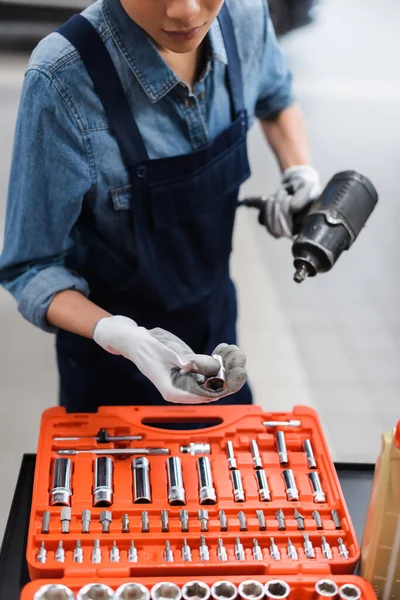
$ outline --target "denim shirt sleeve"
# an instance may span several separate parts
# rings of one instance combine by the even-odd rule
[[[255,113],[258,118],[264,120],[273,119],[283,110],[293,104],[294,100],[294,96],[292,86],[292,75],[286,64],[283,54],[277,40],[273,25],[270,17],[267,2],[263,0],[264,10],[264,37],[262,51],[260,82],[258,98],[256,105]]]
[[[0,261],[0,283],[17,299],[19,312],[30,322],[46,331],[56,331],[46,320],[47,309],[56,293],[68,289],[78,290],[85,295],[89,294],[88,284],[82,277],[65,267],[65,257],[72,245],[71,231],[81,212],[83,196],[92,187],[92,179],[82,136],[71,105],[67,105],[67,98],[57,84],[46,73],[30,68],[25,77],[16,129],[9,187],[3,252]]]

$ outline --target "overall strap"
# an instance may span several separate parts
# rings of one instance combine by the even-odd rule
[[[128,167],[148,159],[148,155],[141,135],[134,118],[121,82],[110,55],[100,35],[89,21],[81,15],[75,15],[56,31],[62,35],[76,48],[93,83],[95,90],[101,101],[118,143],[125,162]]]
[[[226,4],[223,4],[220,12],[218,18],[222,33],[227,54],[228,62],[228,84],[230,88],[231,95],[234,111],[234,118],[245,110],[243,95],[243,88],[241,62],[238,51],[232,20],[228,11]]]

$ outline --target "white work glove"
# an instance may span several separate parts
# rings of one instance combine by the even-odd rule
[[[276,192],[267,198],[263,211],[263,221],[268,231],[276,238],[283,237],[293,238],[293,216],[300,212],[320,196],[321,190],[319,176],[316,170],[312,167],[308,165],[301,165],[287,168],[283,173],[281,184]]]
[[[226,372],[227,388],[221,392],[213,392],[202,387],[201,383],[205,379],[199,375],[208,377],[216,375],[220,369],[220,363],[210,356],[196,354],[180,339],[166,330],[159,328],[148,330],[137,325],[135,321],[125,316],[114,316],[101,319],[95,327],[93,338],[104,349],[114,354],[119,354],[132,361],[137,367],[155,386],[166,401],[176,403],[196,404],[215,401],[222,397],[232,394],[240,390],[246,381],[247,375],[245,367],[246,357],[236,345],[220,344],[212,353],[221,355]]]

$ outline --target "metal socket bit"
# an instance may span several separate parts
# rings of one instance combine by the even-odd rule
[[[101,523],[102,527],[102,534],[106,534],[110,533],[110,525],[112,521],[112,515],[111,511],[107,510],[104,510],[100,512],[99,519]]]
[[[161,531],[164,532],[169,532],[169,518],[168,511],[166,510],[161,510]]]
[[[205,583],[201,581],[191,581],[184,584],[182,588],[182,596],[183,600],[208,600],[210,597],[211,591],[209,586]]]
[[[298,530],[304,530],[305,528],[305,521],[304,516],[300,513],[298,509],[296,508],[294,512],[294,518],[296,521],[298,526]]]
[[[133,503],[151,503],[152,499],[151,497],[150,474],[150,465],[149,460],[145,457],[137,457],[132,460],[133,486]]]
[[[65,561],[65,552],[63,546],[63,542],[61,541],[59,541],[58,546],[55,553],[55,559],[54,557],[55,562],[59,562],[64,563]]]
[[[53,486],[50,495],[50,506],[60,505],[69,506],[71,505],[72,488],[72,475],[73,469],[71,460],[67,458],[56,458],[53,464]]]
[[[317,468],[317,463],[314,454],[311,442],[309,439],[305,439],[303,445],[306,456],[308,465],[308,468],[312,469]]]
[[[149,533],[150,529],[149,528],[149,518],[148,511],[142,511],[141,517],[142,527],[142,533]]]
[[[272,560],[279,561],[281,560],[281,555],[278,547],[275,543],[275,541],[273,537],[271,537],[270,540],[270,555]]]
[[[262,422],[264,426],[269,427],[278,427],[282,426],[289,427],[301,427],[301,421],[299,420],[292,419],[292,420],[283,421],[271,420]]]
[[[200,443],[192,442],[187,445],[180,446],[180,452],[183,454],[189,454],[193,456],[203,454],[211,454],[211,448],[210,444],[206,443]]]
[[[256,509],[256,514],[259,524],[259,529],[260,531],[264,531],[267,529],[266,524],[265,516],[263,510],[259,509],[257,511]]]
[[[168,539],[165,543],[164,558],[165,562],[171,563],[174,562],[174,557],[173,552],[171,548],[170,542]]]
[[[81,545],[81,541],[77,539],[73,554],[73,562],[76,563],[83,563],[84,555],[83,556],[83,551]]]
[[[44,511],[42,518],[41,533],[44,534],[49,534],[50,518],[50,511]]]
[[[343,584],[339,589],[339,598],[342,600],[360,600],[362,596],[361,591],[359,587],[353,584]]]
[[[82,513],[82,526],[81,530],[83,534],[87,534],[90,533],[91,512],[90,510],[83,510]]]
[[[47,552],[45,547],[45,543],[46,542],[42,541],[36,557],[36,561],[40,563],[45,564],[47,559]]]
[[[322,488],[321,482],[319,476],[317,472],[313,472],[308,474],[309,480],[310,480],[313,493],[313,498],[315,503],[326,503],[326,495]]]
[[[335,525],[335,528],[338,530],[342,529],[341,522],[339,515],[337,511],[338,510],[333,509],[331,512],[332,518]]]
[[[181,591],[179,587],[175,584],[171,582],[159,582],[153,586],[150,592],[152,600],[180,600],[181,596]]]
[[[298,554],[296,548],[289,538],[288,537],[287,549],[288,557],[290,560],[294,560],[297,561],[298,559]]]
[[[239,537],[236,537],[235,542],[235,556],[238,561],[242,561],[246,560],[244,548],[242,543],[241,542]]]
[[[323,528],[322,520],[321,517],[320,513],[316,510],[315,509],[312,513],[312,516],[316,524],[317,531],[318,530],[322,530]]]
[[[285,517],[283,512],[282,509],[280,509],[276,512],[275,517],[278,523],[278,530],[282,531],[285,530],[286,530],[286,526]]]
[[[63,507],[62,506],[60,515],[61,527],[61,533],[64,534],[68,534],[70,531],[70,524],[72,516],[72,514],[71,507]]]
[[[247,519],[245,514],[243,511],[239,511],[238,516],[240,531],[247,531]]]
[[[219,354],[215,354],[211,356],[220,363],[220,368],[218,372],[215,376],[208,377],[204,381],[204,388],[213,392],[221,392],[225,390],[227,386],[226,373],[225,368],[223,362],[222,356],[218,355]]]
[[[250,443],[250,446],[253,459],[253,465],[254,469],[261,469],[263,465],[262,466],[262,461],[259,450],[258,445],[256,440],[252,440]]]
[[[191,549],[187,542],[187,538],[184,538],[183,543],[182,549],[181,553],[183,562],[191,562],[192,560],[192,556]]]
[[[74,600],[75,596],[71,590],[67,587],[61,584],[48,584],[41,587],[36,591],[33,597],[33,600]]]
[[[225,581],[221,580],[223,581],[218,581],[213,584],[211,588],[211,597],[215,600],[233,600],[237,597],[238,591],[236,585],[229,581]]]
[[[254,560],[261,561],[263,560],[263,556],[262,551],[257,539],[253,539],[253,556]]]
[[[322,579],[316,582],[315,588],[316,596],[316,600],[323,600],[327,598],[336,598],[339,591],[337,584],[331,580],[327,579]]]
[[[169,457],[166,462],[168,485],[168,501],[170,505],[182,505],[186,504],[186,496],[183,481],[182,464],[180,458],[176,457]]]
[[[264,596],[264,587],[259,581],[253,580],[245,580],[239,584],[238,591],[239,597],[245,600],[261,600]]]
[[[263,469],[259,469],[255,471],[255,476],[257,483],[259,498],[262,502],[271,500],[271,495],[265,471]]]
[[[221,509],[219,512],[220,530],[223,532],[228,531],[228,523],[225,511]]]
[[[65,437],[53,437],[54,441],[77,441],[82,439],[87,440],[92,440],[98,443],[104,443],[128,441],[138,441],[142,439],[142,435],[120,436],[110,436],[108,430],[103,428],[99,430],[95,436],[87,436]]]
[[[104,584],[100,583],[90,583],[85,586],[79,591],[77,596],[77,600],[114,600],[115,598],[114,591],[108,586]]]
[[[223,541],[220,537],[217,543],[218,544],[217,549],[217,557],[220,562],[226,562],[228,561],[228,557],[226,549],[224,546]]]
[[[325,559],[331,560],[333,557],[331,548],[328,542],[327,541],[325,536],[321,536],[321,545],[322,553]]]
[[[226,447],[228,459],[228,466],[229,470],[232,470],[237,469],[237,463],[236,458],[234,453],[234,449],[232,441],[228,441],[226,444]]]
[[[127,456],[132,455],[170,455],[170,449],[166,448],[112,448],[110,449],[96,449],[84,450],[64,449],[56,450],[57,454],[64,456],[73,456],[81,454],[110,455],[108,456],[115,455]]]
[[[133,582],[134,583],[127,583],[123,584],[116,590],[115,595],[115,600],[150,600],[150,593],[146,587],[142,584]]]
[[[294,474],[292,469],[287,469],[282,472],[282,474],[285,484],[287,499],[290,501],[299,501],[299,493],[296,484]]]
[[[304,542],[303,543],[304,551],[306,558],[310,559],[314,559],[315,557],[315,552],[312,544],[309,538],[309,535],[305,533],[304,535],[303,533],[303,538]]]
[[[208,532],[208,525],[209,515],[207,510],[205,509],[200,509],[198,512],[198,518],[201,524],[201,531],[204,532]]]
[[[181,532],[188,532],[189,530],[189,515],[187,510],[185,509],[181,509],[179,515],[180,520],[181,524]]]
[[[200,543],[199,552],[200,560],[203,561],[209,561],[210,559],[209,550],[207,545],[206,542],[205,536],[200,536]]]
[[[243,486],[241,474],[239,470],[231,470],[231,477],[233,488],[233,496],[235,502],[245,502],[245,494]]]
[[[283,431],[276,431],[275,435],[276,445],[280,463],[282,466],[286,466],[288,463],[288,456],[286,444],[285,435]]]
[[[128,562],[133,563],[137,563],[138,561],[138,552],[135,546],[134,539],[133,541],[132,539],[131,544],[128,550]]]
[[[120,552],[117,546],[117,542],[115,541],[114,541],[109,554],[110,562],[120,562]]]
[[[291,593],[291,589],[289,585],[285,581],[281,580],[270,580],[265,586],[265,595],[267,599],[281,599],[288,598],[290,593]]]
[[[95,538],[93,549],[91,555],[91,562],[94,564],[100,564],[102,561],[102,555],[100,547],[100,540],[96,539]]]
[[[346,559],[348,559],[350,554],[342,538],[338,538],[338,547],[341,558]]]
[[[201,505],[208,504],[216,504],[217,500],[216,492],[214,486],[211,467],[210,459],[206,456],[197,459],[197,464],[199,484],[199,500]]]
[[[122,533],[129,533],[130,531],[129,515],[126,513],[125,512],[122,516],[121,521],[122,529]]]
[[[94,459],[94,475],[93,498],[93,506],[98,507],[105,506],[109,506],[112,504],[113,496],[113,459],[108,456],[102,456]]]

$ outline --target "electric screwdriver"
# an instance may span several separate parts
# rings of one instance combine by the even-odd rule
[[[299,284],[308,277],[312,277],[320,273],[329,271],[334,265],[344,250],[348,250],[354,242],[370,216],[378,200],[378,195],[375,188],[368,178],[355,171],[344,171],[333,176],[326,186],[319,198],[301,212],[294,216],[294,241],[292,248],[295,269],[294,280]],[[264,205],[266,200],[262,198],[249,198],[239,202],[239,205],[254,207],[259,209],[259,222],[264,225]]]

